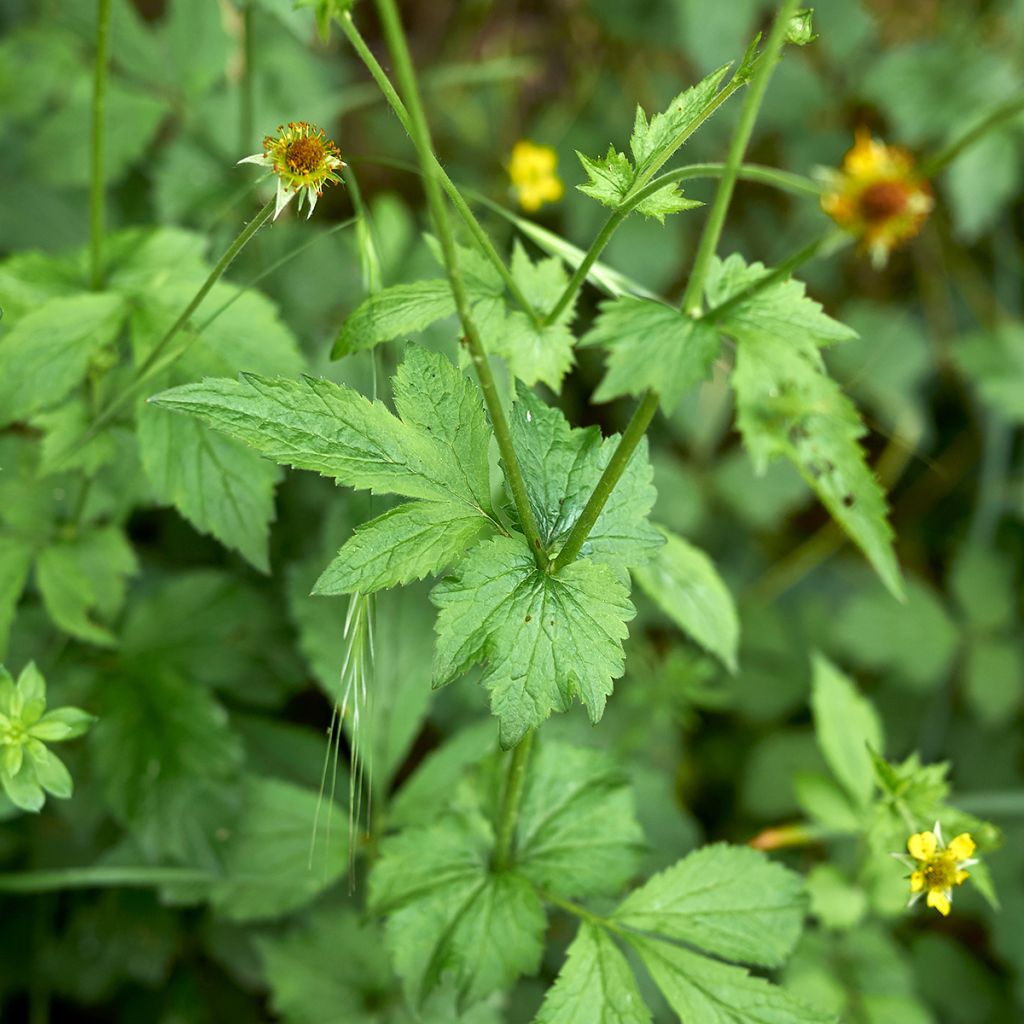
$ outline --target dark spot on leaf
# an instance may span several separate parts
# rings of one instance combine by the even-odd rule
[[[524,622],[528,623],[532,621],[532,616],[528,614],[524,617]]]

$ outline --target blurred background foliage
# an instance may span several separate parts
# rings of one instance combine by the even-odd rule
[[[989,860],[1003,906],[997,914],[966,886],[951,917],[902,912],[903,884],[865,879],[849,841],[816,834],[785,855],[811,877],[812,921],[785,981],[859,1024],[1008,1022],[1024,1015],[1024,767],[1022,631],[1024,352],[1021,185],[1024,120],[1016,118],[962,154],[934,182],[937,205],[922,234],[878,271],[852,249],[804,268],[811,293],[861,337],[829,354],[831,368],[867,415],[871,458],[889,488],[908,601],[894,603],[786,464],[758,477],[731,430],[727,390],[714,380],[652,431],[659,519],[709,551],[736,596],[742,621],[740,671],[730,676],[643,601],[631,632],[627,672],[597,730],[576,713],[554,719],[544,730],[615,750],[632,777],[654,871],[707,839],[741,841],[803,816],[798,779],[826,775],[809,711],[810,651],[822,650],[859,682],[883,718],[888,757],[951,761],[956,804],[1001,826],[1006,845]],[[305,870],[343,644],[344,601],[306,597],[315,574],[367,511],[364,500],[298,473],[279,486],[268,576],[189,526],[130,466],[108,517],[125,528],[133,553],[98,610],[119,643],[92,647],[51,625],[34,591],[19,606],[5,660],[14,671],[33,656],[46,673],[55,704],[80,704],[101,717],[90,739],[67,747],[76,797],[25,817],[0,797],[0,872],[137,864],[231,868],[220,882],[0,896],[0,1018],[14,1022],[408,1021],[377,934],[345,887],[345,810],[339,806]],[[343,39],[319,40],[310,13],[281,0],[116,0],[108,104],[109,214],[115,228],[165,224],[197,233],[215,257],[257,207],[251,172],[233,166],[281,122],[299,118],[324,124],[355,171],[370,207],[387,285],[435,273],[409,143]],[[439,2],[404,6],[440,153],[452,179],[515,211],[506,162],[519,138],[555,147],[567,194],[534,219],[583,248],[598,230],[604,211],[573,188],[584,177],[574,156],[624,144],[637,102],[650,111],[719,64],[739,56],[771,10],[762,0],[554,0]],[[802,173],[839,164],[858,125],[919,154],[933,152],[1024,86],[1024,4],[1017,0],[846,0],[820,4],[814,45],[789,52],[774,77],[747,159]],[[0,7],[0,243],[6,256],[32,249],[60,255],[86,243],[94,4],[7,0]],[[431,609],[420,586],[378,600],[373,791],[381,803],[426,762],[434,774],[386,809],[392,822],[428,814],[459,772],[493,741],[493,726],[472,680],[430,694]],[[327,360],[337,326],[364,295],[349,194],[333,188],[309,223],[289,215],[258,236],[230,274],[236,285],[259,283],[308,370],[371,389],[369,357]],[[740,183],[720,250],[772,264],[826,225],[815,200]],[[656,293],[680,295],[702,217],[699,210],[659,225],[631,218],[602,259]],[[599,357],[584,349],[560,399],[573,422],[620,430],[629,406],[588,404],[601,373]],[[1,433],[0,517],[63,499],[58,485],[11,468],[18,427]],[[552,954],[544,978],[524,981],[505,1005],[479,1007],[466,1021],[528,1021],[561,958]],[[721,160],[738,107],[730,106],[687,144],[686,161]],[[257,341],[273,313],[265,303],[231,322]],[[0,273],[5,318],[34,306]],[[384,57],[372,9],[354,13],[374,51]],[[484,210],[485,223],[508,248],[513,228]],[[589,322],[600,295],[585,290],[577,326]],[[429,330],[433,343],[454,350],[448,324]],[[687,196],[708,200],[714,183],[691,182]],[[429,1020],[456,1019],[443,1000]],[[570,932],[553,934],[559,954]]]

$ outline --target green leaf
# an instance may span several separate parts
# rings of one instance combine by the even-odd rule
[[[614,146],[610,145],[605,158],[592,159],[577,150],[577,156],[588,176],[589,180],[586,184],[577,186],[578,190],[595,199],[603,205],[613,208],[619,207],[631,188],[635,177],[632,165],[628,157],[616,151]]]
[[[318,809],[322,819],[330,809],[336,819],[344,820],[344,812],[312,790],[279,780],[248,775],[244,781],[240,816],[232,822],[223,851],[224,877],[213,884],[207,895],[220,917],[230,921],[243,922],[276,918],[306,906],[338,880],[346,871],[347,847],[342,829],[334,830],[328,848],[318,847],[311,868],[309,861],[312,832]]]
[[[37,782],[45,791],[61,799],[69,799],[73,792],[73,783],[70,773],[61,760],[41,743],[28,743],[26,747]]]
[[[477,395],[455,367],[442,356],[411,346],[394,384],[396,405],[404,419],[395,418],[380,402],[370,402],[354,390],[322,379],[271,379],[245,374],[237,381],[215,379],[172,389],[150,399],[162,407],[192,414],[281,464],[317,471],[350,486],[418,498],[459,502],[485,515],[490,505],[485,422]]]
[[[274,488],[280,476],[279,469],[235,440],[222,436],[202,423],[177,416],[149,404],[140,407],[137,433],[142,463],[157,503],[172,505],[201,533],[211,534],[225,546],[238,551],[259,570],[269,572],[268,548],[270,525],[274,517]]]
[[[642,109],[637,107],[634,125],[630,140],[630,147],[638,172],[656,168],[666,161],[704,120],[707,108],[716,95],[730,65],[726,64],[713,71],[700,82],[677,95],[664,112],[656,114],[648,121]]]
[[[432,279],[391,286],[367,297],[343,322],[332,347],[331,358],[338,359],[351,353],[371,348],[378,344],[419,333],[431,324],[454,314],[455,308],[450,285],[446,279]]]
[[[754,849],[718,843],[701,848],[655,876],[628,896],[612,916],[620,924],[687,943],[713,955],[767,967],[780,966],[793,949],[800,935],[804,909],[801,878]]]
[[[580,346],[605,345],[609,351],[606,374],[593,397],[596,402],[605,402],[624,395],[642,396],[649,388],[658,393],[663,411],[669,416],[685,394],[707,378],[720,349],[720,339],[715,328],[660,302],[627,296],[602,303],[600,313],[593,326],[580,342]]]
[[[823,755],[835,775],[859,806],[867,807],[874,789],[874,772],[871,751],[880,751],[883,746],[882,727],[877,714],[870,702],[859,693],[854,684],[823,656],[816,654],[813,660],[812,705],[817,739]]]
[[[665,528],[659,527],[667,542],[656,551],[650,564],[633,569],[634,576],[641,587],[672,621],[707,650],[719,657],[731,671],[736,672],[739,635],[739,622],[732,596],[711,561],[705,553]]]
[[[594,723],[600,719],[613,682],[623,671],[622,641],[628,633],[625,623],[635,615],[626,586],[610,567],[588,560],[578,560],[554,577],[540,570],[524,539],[517,536],[494,538],[475,547],[457,566],[454,574],[438,583],[430,596],[438,607],[435,685],[447,684],[477,662],[487,662],[482,681],[490,693],[492,713],[498,717],[500,742],[505,749],[518,743],[527,730],[543,722],[554,710],[565,711],[578,696]]]
[[[824,371],[819,348],[852,337],[851,331],[826,316],[817,303],[805,296],[803,284],[789,278],[761,289],[716,319],[721,330],[737,341],[737,359],[732,381],[737,403],[737,422],[756,465],[763,466],[778,456],[786,456],[796,465],[838,523],[861,548],[885,584],[898,597],[901,593],[900,573],[892,549],[892,536],[883,493],[857,440],[865,431],[855,408]],[[748,266],[735,254],[725,262],[715,262],[708,279],[707,296],[712,308],[756,283],[767,272],[759,263]]]
[[[35,570],[37,583],[47,612],[56,626],[75,637],[102,646],[112,646],[116,642],[112,633],[95,618],[111,619],[122,606],[128,577],[138,570],[134,550],[120,529],[113,527],[102,527],[84,532],[75,538],[60,541],[45,548],[38,557]]]
[[[32,813],[36,813],[41,810],[45,802],[45,793],[36,779],[34,768],[28,760],[24,758],[18,772],[13,775],[6,771],[0,771],[0,782],[7,797],[15,806],[22,810]]]
[[[28,577],[35,553],[34,545],[10,532],[0,533],[0,659],[6,656],[6,652],[9,632],[14,619],[16,608]]]
[[[407,583],[441,571],[461,555],[479,536],[487,521],[481,515],[460,513],[460,507],[447,502],[417,501],[398,506],[358,528],[317,580],[314,594],[332,595],[356,592],[366,593]]]
[[[992,631],[1010,629],[1016,618],[1015,566],[995,550],[979,546],[965,545],[958,552],[951,569],[949,584],[951,592],[967,621],[978,631]]]
[[[148,676],[116,676],[103,679],[101,719],[89,736],[96,770],[113,813],[151,857],[165,857],[186,863],[219,864],[217,834],[232,824],[231,813],[243,753],[238,737],[230,730],[224,709],[206,690],[184,680],[166,668],[153,666]]]
[[[452,980],[467,1004],[510,985],[518,976],[535,972],[540,964],[546,920],[540,900],[530,883],[515,872],[492,873],[489,865],[493,834],[488,824],[474,811],[449,815],[432,827],[407,829],[383,842],[370,881],[370,909],[391,913],[385,928],[394,964],[413,1003],[420,1004],[445,976]]]
[[[535,884],[568,898],[618,894],[637,870],[644,847],[643,834],[634,817],[633,793],[626,779],[604,752],[543,740],[532,755],[525,784],[514,841],[514,862],[516,869]]]
[[[559,409],[547,405],[522,386],[510,416],[510,429],[543,545],[550,557],[558,553],[579,517],[619,442],[618,434],[603,439],[598,428],[573,429]],[[646,440],[641,441],[581,549],[581,556],[619,568],[633,567],[647,561],[664,540],[661,535],[646,519],[656,498]]]
[[[640,994],[628,962],[604,929],[583,921],[566,955],[566,960],[554,984],[547,994],[534,1024],[575,1024],[584,1020],[589,1024],[650,1024],[651,1014]]]
[[[563,377],[572,365],[575,340],[569,326],[575,314],[575,300],[566,307],[555,323],[538,327],[524,312],[517,310],[507,314],[500,326],[488,331],[486,339],[490,351],[503,357],[513,375],[529,387],[541,380],[557,393],[560,389]],[[517,240],[513,250],[511,273],[530,305],[541,312],[553,308],[569,281],[562,261],[555,256],[532,263]]]
[[[653,939],[630,935],[628,940],[640,956],[647,970],[681,1020],[713,1024],[829,1024],[836,1019],[834,1015],[804,1006],[783,989],[736,966],[720,963],[684,949]]]
[[[67,297],[53,298],[25,315],[0,340],[0,360],[5,368],[0,380],[0,427],[24,418],[46,407],[57,404],[85,377],[90,362],[98,352],[116,339],[124,321],[125,307],[123,299],[115,294],[86,293]]]

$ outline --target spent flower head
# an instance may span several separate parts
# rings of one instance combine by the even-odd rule
[[[44,804],[46,791],[59,798],[70,798],[73,787],[71,776],[62,761],[44,745],[81,736],[95,720],[93,716],[77,708],[63,707],[47,712],[45,680],[33,662],[22,670],[16,684],[6,669],[0,666],[0,782],[7,797],[18,807],[27,811],[39,811]]]
[[[977,845],[969,833],[961,833],[947,844],[943,840],[940,823],[936,821],[933,830],[911,835],[907,842],[909,857],[903,854],[893,854],[913,870],[909,877],[911,895],[908,905],[912,905],[925,895],[927,904],[944,916],[950,913],[954,887],[961,885],[970,875],[966,868],[979,862],[973,856]]]
[[[934,205],[929,183],[917,173],[913,157],[904,149],[889,146],[871,136],[867,129],[859,129],[854,145],[844,157],[842,169],[824,169],[825,187],[821,200],[822,209],[841,227],[855,235],[869,254],[875,267],[884,266],[892,249],[918,233]]]
[[[293,197],[298,195],[300,211],[304,195],[308,208],[307,218],[311,215],[325,185],[342,181],[338,171],[345,167],[337,147],[317,125],[307,122],[291,122],[278,127],[276,135],[269,135],[264,138],[263,151],[244,158],[237,163],[252,163],[271,168],[277,179],[275,218]]]
[[[564,193],[564,186],[557,174],[557,155],[554,149],[545,145],[538,145],[527,140],[519,140],[513,148],[508,169],[514,192],[522,209],[528,212],[537,212],[544,203],[560,200]]]

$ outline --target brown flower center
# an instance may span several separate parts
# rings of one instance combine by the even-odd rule
[[[290,171],[295,174],[310,174],[321,168],[326,152],[323,142],[317,138],[307,136],[298,138],[289,143],[285,150],[285,160]]]
[[[924,869],[925,882],[928,889],[939,889],[944,890],[951,887],[955,878],[955,868],[948,857],[944,856],[929,863]]]
[[[894,181],[879,181],[868,186],[862,193],[859,200],[859,210],[864,219],[870,223],[877,223],[898,215],[904,211],[908,197],[907,188],[903,183]]]

